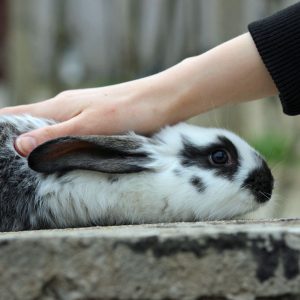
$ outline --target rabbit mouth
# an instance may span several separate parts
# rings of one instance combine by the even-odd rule
[[[254,195],[256,202],[261,203],[261,204],[266,202],[270,200],[271,198],[274,185],[274,179],[270,170],[266,163],[263,160],[262,165],[262,166],[250,172],[245,180],[242,185],[242,188],[247,189]]]

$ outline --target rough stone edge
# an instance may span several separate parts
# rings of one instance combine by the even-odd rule
[[[68,253],[63,253],[58,249],[67,250],[77,246],[80,251],[96,246],[104,251],[120,253],[138,261],[142,257],[163,263],[172,263],[182,257],[194,258],[195,262],[200,259],[212,259],[212,257],[229,253],[229,262],[235,262],[233,255],[244,252],[253,256],[253,261],[248,261],[256,265],[256,278],[248,278],[249,282],[256,285],[256,287],[244,288],[243,293],[237,292],[230,294],[233,290],[228,287],[220,288],[218,293],[204,294],[192,294],[172,294],[172,299],[256,299],[300,299],[300,277],[299,273],[300,255],[300,219],[283,219],[278,220],[246,221],[231,221],[186,223],[154,224],[85,228],[75,229],[31,231],[27,232],[1,233],[0,238],[0,247],[10,245],[14,250],[24,246],[25,255],[30,256],[30,252],[26,252],[26,247],[33,247],[40,246],[49,250],[52,256],[68,260]],[[55,293],[62,293],[63,289],[53,278],[57,275],[65,281],[64,275],[68,276],[68,270],[56,270],[50,279],[41,284],[40,289],[49,293],[49,280],[51,284],[53,295],[41,295],[55,300]],[[91,291],[82,294],[80,290],[71,297],[71,291],[65,291],[68,299],[125,299],[117,291],[123,288],[119,285],[116,289],[116,294],[112,291],[103,297],[95,298]],[[143,299],[142,288],[137,295],[132,289],[132,299]],[[167,299],[168,295],[164,289],[161,295],[157,294],[153,299]],[[32,284],[32,282],[24,280],[23,284]],[[151,294],[147,294],[145,298],[150,299]],[[129,282],[136,283],[128,278]],[[76,278],[74,283],[77,289]],[[118,275],[125,277],[124,273]],[[0,294],[4,291],[2,286]],[[5,299],[10,299],[5,294]],[[93,252],[87,252],[94,256]],[[12,250],[11,255],[15,255]],[[20,258],[16,257],[16,262]],[[35,299],[29,297],[25,299]],[[39,279],[43,281],[43,277]]]

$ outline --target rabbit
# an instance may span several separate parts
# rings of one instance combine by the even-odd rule
[[[1,146],[0,151],[0,231],[11,231],[74,227],[150,223],[230,219],[254,210],[270,200],[274,182],[271,172],[262,156],[237,135],[224,129],[199,127],[182,123],[166,127],[149,137],[138,135],[134,133],[112,136],[68,136],[54,139],[39,146],[26,158],[19,155],[15,150],[14,143],[16,137],[25,132],[55,123],[54,121],[25,115],[9,115],[0,117]]]

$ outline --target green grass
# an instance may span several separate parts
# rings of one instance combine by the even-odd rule
[[[250,140],[251,145],[265,157],[268,161],[273,163],[282,162],[288,164],[299,162],[299,157],[297,158],[294,152],[293,145],[291,141],[285,137],[270,133],[263,136]]]

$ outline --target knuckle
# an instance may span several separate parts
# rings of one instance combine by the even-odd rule
[[[50,127],[45,127],[43,130],[43,140],[47,140],[55,137],[56,135],[56,129],[55,131],[54,126],[48,126]]]
[[[74,103],[78,102],[79,99],[81,99],[81,97],[78,97],[78,92],[75,90],[65,90],[67,91],[63,91],[58,94],[53,98],[52,97],[53,103],[54,104],[56,104],[64,102],[65,103],[70,103],[73,107],[74,105]]]
[[[68,99],[72,96],[72,92],[68,90],[69,91],[63,91],[56,95],[54,99],[59,100],[64,100]]]

